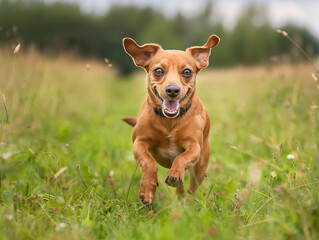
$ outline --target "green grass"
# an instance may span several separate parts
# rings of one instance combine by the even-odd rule
[[[0,82],[9,116],[8,121],[3,104],[1,108],[1,148],[0,239],[219,239],[319,239],[319,217],[319,180],[319,126],[319,88],[311,77],[311,68],[305,65],[207,70],[198,76],[198,93],[211,116],[211,157],[207,177],[194,196],[187,195],[181,202],[174,195],[174,191],[164,183],[167,169],[159,168],[159,186],[153,207],[149,208],[142,205],[138,196],[139,183],[141,176],[140,168],[135,173],[136,163],[132,156],[131,127],[120,121],[122,117],[135,116],[146,94],[144,73],[140,71],[137,75],[120,79],[113,70],[100,63],[92,61],[90,71],[86,70],[87,61],[66,57],[51,59],[30,51],[16,56],[2,49],[0,61]],[[293,154],[293,159],[286,158],[288,154]],[[110,171],[115,172],[111,178]]]

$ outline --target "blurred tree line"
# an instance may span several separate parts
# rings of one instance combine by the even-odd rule
[[[296,61],[301,59],[297,51],[293,51],[293,46],[281,35],[277,34],[275,29],[267,22],[264,8],[255,6],[248,7],[232,30],[226,30],[222,23],[213,21],[213,6],[209,3],[205,10],[198,16],[191,18],[179,15],[173,18],[167,18],[162,14],[150,8],[141,9],[131,6],[114,6],[103,16],[82,13],[78,5],[64,3],[44,4],[42,0],[0,0],[0,42],[6,44],[17,40],[25,45],[34,45],[43,52],[48,50],[56,52],[73,50],[85,57],[98,57],[102,59],[106,57],[124,74],[130,73],[135,69],[130,59],[125,53],[122,47],[122,38],[128,36],[132,37],[140,44],[155,42],[160,44],[167,49],[184,49],[190,46],[204,44],[210,34],[214,33],[221,37],[221,43],[213,52],[213,65],[222,67],[240,64],[255,64],[282,60],[283,56],[289,56],[290,61]],[[306,29],[290,25],[282,28],[312,56],[318,53],[316,48],[319,41]]]

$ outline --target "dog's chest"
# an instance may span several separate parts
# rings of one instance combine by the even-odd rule
[[[156,149],[155,149],[160,158],[164,159],[169,160],[170,163],[172,163],[176,156],[177,156],[183,152],[183,150],[177,143],[173,137],[168,136],[163,142],[163,143],[156,147]]]

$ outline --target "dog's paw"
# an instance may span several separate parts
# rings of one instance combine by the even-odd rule
[[[178,168],[176,168],[172,167],[169,171],[166,179],[165,182],[167,184],[170,186],[175,187],[183,185],[184,176],[185,172],[185,170],[182,171]]]
[[[154,196],[150,194],[148,196],[144,194],[140,195],[139,196],[143,204],[147,206],[152,205],[152,204],[154,200]]]
[[[142,178],[142,180],[140,185],[139,196],[143,204],[147,205],[151,205],[153,203],[155,195],[157,185],[157,181],[154,183],[149,182],[145,181],[144,182]]]
[[[143,192],[145,193],[140,193],[139,196],[141,200],[144,205],[151,205],[153,203],[155,194],[154,194],[151,192]]]
[[[183,178],[181,176],[177,177],[168,175],[165,181],[165,183],[169,185],[170,186],[175,187],[183,185]]]

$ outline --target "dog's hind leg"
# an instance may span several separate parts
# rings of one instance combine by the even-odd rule
[[[196,164],[195,166],[189,168],[190,178],[190,186],[188,190],[188,193],[192,194],[193,193],[197,190],[198,187],[202,182],[206,175],[206,171],[208,166],[209,160],[210,150],[210,146],[208,142],[207,143],[203,149],[202,152],[200,159]]]
[[[180,199],[184,197],[184,184],[177,186],[176,189],[176,194],[179,200]]]

